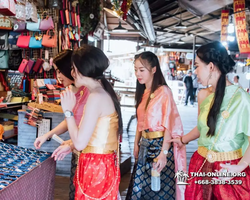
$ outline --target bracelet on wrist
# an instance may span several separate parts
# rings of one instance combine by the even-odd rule
[[[180,140],[183,145],[187,145],[189,143],[184,143],[182,139],[182,135],[180,138]]]

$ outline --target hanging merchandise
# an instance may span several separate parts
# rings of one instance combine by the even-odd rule
[[[16,13],[15,18],[21,20],[21,21],[25,21],[26,19],[26,13],[25,4],[19,3],[17,3],[16,6]]]
[[[51,64],[50,66],[49,59],[49,51],[47,50],[45,50],[45,60],[43,64],[43,67],[44,71],[48,71],[51,70],[52,66]]]
[[[10,50],[9,53],[9,69],[14,70],[18,70],[19,67],[22,61],[22,50]]]
[[[4,50],[0,50],[0,69],[8,69],[8,62],[9,56],[9,52]]]
[[[49,29],[54,29],[54,23],[52,19],[52,17],[47,14],[45,19],[43,18],[44,14],[48,13],[45,11],[44,11],[41,16],[42,16],[41,19],[40,25],[39,29],[42,31],[51,30]]]
[[[17,41],[17,46],[21,48],[29,48],[29,43],[30,39],[29,32],[27,32],[27,35],[23,35],[23,33],[20,35]]]
[[[26,3],[26,21],[29,21],[37,23],[38,21],[37,13],[37,9],[35,5],[33,4],[35,3],[30,3],[28,0]]]
[[[55,32],[53,29],[53,36],[49,35],[49,31],[48,29],[46,35],[44,35],[42,41],[42,45],[46,47],[53,47],[51,48],[57,47],[57,37]]]
[[[16,14],[16,7],[15,0],[0,0],[0,14],[2,14],[8,16],[15,16]]]
[[[16,49],[21,49],[17,46],[17,42],[18,38],[21,34],[21,33],[10,31],[12,32],[9,32],[8,42],[9,44],[9,49],[13,50]]]
[[[37,14],[37,22],[36,23],[32,22],[26,22],[26,29],[30,31],[41,31],[39,29],[40,23],[41,21],[40,16],[41,15]]]
[[[6,31],[0,31],[0,50],[8,50],[8,32]]]
[[[13,31],[20,32],[27,30],[26,29],[26,23],[23,21],[16,21],[14,22]]]
[[[40,49],[40,57],[38,58],[37,59],[35,64],[32,70],[34,71],[32,72],[39,73],[40,72],[40,68],[42,67],[44,60],[42,58],[42,49]]]
[[[60,9],[61,7],[61,5],[62,1],[60,0],[49,0],[48,4],[50,8],[55,8]]]
[[[37,32],[35,32],[37,33],[33,32],[33,35],[30,39],[29,44],[29,48],[35,49],[39,49],[43,47],[42,44],[42,39],[43,37],[41,33],[39,31],[39,33]],[[38,35],[36,34],[38,33],[39,34]]]
[[[4,74],[4,72],[0,72],[0,83],[1,81],[3,88],[4,86],[4,91],[9,91],[9,88],[6,81]],[[1,51],[0,53],[0,58],[1,56]]]
[[[28,63],[28,60],[25,58],[24,58],[21,63],[18,69],[18,70],[20,73],[24,73],[26,67]]]
[[[11,21],[8,17],[4,16],[2,17],[0,17],[0,29],[7,30],[12,30],[12,25]]]
[[[25,72],[29,74],[32,72],[32,69],[35,63],[36,62],[32,59],[29,59],[27,65],[25,69]]]

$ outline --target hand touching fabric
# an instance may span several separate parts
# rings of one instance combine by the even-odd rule
[[[46,135],[42,135],[44,136],[41,136],[37,138],[36,139],[34,143],[34,145],[36,149],[40,149],[43,143],[44,143],[48,140],[47,139]]]

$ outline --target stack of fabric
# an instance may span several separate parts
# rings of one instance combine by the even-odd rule
[[[49,90],[48,92],[47,90],[48,101],[50,102],[54,102],[56,100],[60,99],[60,91],[58,90]]]

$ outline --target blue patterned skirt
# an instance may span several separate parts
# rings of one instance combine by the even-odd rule
[[[160,191],[156,192],[151,190],[151,170],[154,157],[155,158],[160,154],[163,141],[163,136],[162,138],[158,138],[150,140],[143,138],[140,143],[140,147],[138,159],[135,164],[131,179],[126,198],[126,200],[164,200],[162,199],[175,200],[175,166],[174,161],[173,146],[170,147],[169,152],[167,156],[167,164],[161,172],[161,187]]]

